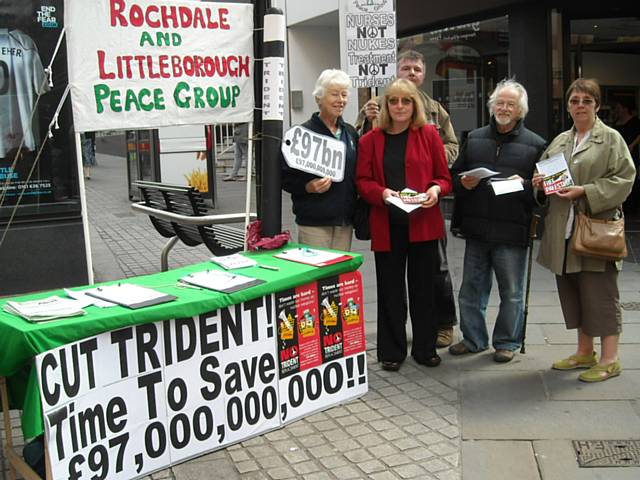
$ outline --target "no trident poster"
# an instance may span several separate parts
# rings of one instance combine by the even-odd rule
[[[254,101],[252,76],[253,68],[253,6],[249,4],[202,2],[186,0],[96,0],[89,5],[85,0],[66,0],[65,5],[65,19],[69,65],[69,81],[71,88],[75,125],[78,131],[132,128],[150,128],[169,125],[247,122],[251,120]]]
[[[54,479],[108,478],[113,479],[137,478],[171,465],[273,429],[310,413],[362,395],[367,392],[364,323],[360,272],[352,272],[193,317],[173,319],[115,330],[49,351],[35,358]]]

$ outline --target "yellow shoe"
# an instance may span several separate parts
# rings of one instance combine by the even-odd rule
[[[569,370],[581,368],[590,368],[598,364],[598,355],[594,352],[590,355],[572,355],[567,358],[563,359],[552,364],[552,369],[561,370]]]
[[[622,368],[619,360],[607,365],[603,365],[597,364],[588,370],[579,375],[579,380],[591,383],[604,381],[610,378],[618,376],[622,373]]]

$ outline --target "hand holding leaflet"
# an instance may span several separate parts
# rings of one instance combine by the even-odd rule
[[[558,154],[553,156],[539,162],[536,165],[538,172],[544,176],[543,181],[543,188],[546,195],[552,194],[574,184],[569,168],[563,153]]]

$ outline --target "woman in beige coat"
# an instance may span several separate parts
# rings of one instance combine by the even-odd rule
[[[544,153],[542,159],[563,153],[575,184],[547,197],[548,209],[538,262],[555,274],[561,306],[567,329],[577,329],[578,341],[576,353],[553,364],[552,368],[559,370],[587,368],[578,378],[583,381],[598,382],[619,375],[622,370],[618,356],[618,345],[622,322],[617,281],[618,272],[622,267],[622,261],[613,262],[578,256],[572,252],[569,243],[573,228],[574,206],[596,218],[611,219],[620,214],[622,204],[631,191],[635,176],[635,168],[626,144],[618,132],[606,126],[597,116],[600,105],[600,88],[595,80],[579,78],[571,84],[566,94],[568,110],[574,122],[573,128],[557,136]],[[599,360],[594,350],[594,337],[600,337],[602,350]],[[542,189],[542,175],[536,174],[533,179],[533,186]]]

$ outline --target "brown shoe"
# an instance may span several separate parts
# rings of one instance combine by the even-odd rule
[[[503,349],[497,349],[494,354],[492,359],[496,362],[501,363],[506,363],[511,361],[514,357],[514,352],[512,351],[507,350]]]
[[[447,347],[451,345],[453,341],[453,327],[448,327],[444,328],[440,328],[438,332],[436,344],[437,348],[442,348]]]
[[[469,353],[473,353],[467,346],[463,341],[460,342],[450,346],[448,350],[450,354],[455,356],[467,354]]]

